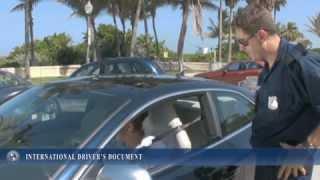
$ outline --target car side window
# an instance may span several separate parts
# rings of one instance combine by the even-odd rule
[[[12,76],[11,75],[3,74],[1,72],[0,77],[0,87],[13,86],[18,85],[19,83],[19,81]]]
[[[105,64],[104,67],[104,74],[110,75],[115,74],[128,74],[132,73],[132,68],[129,63],[114,63],[110,64]]]
[[[131,74],[132,72],[132,68],[130,64],[128,63],[119,63],[117,64],[118,68],[122,74]]]
[[[211,141],[206,124],[207,120],[202,108],[200,100],[198,96],[187,97],[184,97],[168,101],[160,102],[150,107],[145,111],[133,119],[126,125],[122,129],[119,133],[116,139],[123,142],[113,144],[121,144],[126,145],[123,147],[136,148],[145,146],[148,148],[185,148],[189,149],[202,147],[209,144]],[[142,138],[138,144],[132,145],[130,141],[133,134],[126,136],[127,134],[125,129],[131,126],[136,127],[136,130],[143,134],[144,138]],[[143,141],[149,137],[152,137],[158,140],[146,146]],[[177,133],[180,133],[179,138],[177,138]],[[127,131],[131,133],[135,131]],[[177,129],[181,129],[178,132]]]
[[[227,135],[239,129],[245,125],[250,122],[254,114],[254,106],[249,100],[238,94],[237,94],[230,92],[222,92],[218,91],[220,92],[214,92],[213,94],[214,100],[217,110],[219,117],[220,122],[223,135]]]
[[[239,63],[234,63],[230,64],[227,68],[228,71],[237,71],[241,68],[240,67]]]
[[[80,68],[73,77],[78,77],[92,75],[92,72],[97,70],[98,69],[99,69],[96,64],[88,64],[90,65],[86,65]]]
[[[132,65],[134,73],[141,74],[151,74],[152,72],[152,71],[140,63],[136,62],[132,63]]]
[[[248,69],[256,69],[263,68],[261,66],[256,63],[252,62],[248,63]]]
[[[134,117],[127,123],[122,126],[118,132],[108,144],[105,148],[110,149],[118,149],[125,148],[134,149],[139,148],[162,149],[175,149],[179,148],[188,149],[199,148],[204,147],[212,143],[212,137],[208,129],[208,119],[203,107],[204,95],[195,95],[193,96],[185,96],[161,101],[148,107]],[[97,165],[89,168],[85,174],[85,178],[95,178],[95,176],[101,166]],[[159,166],[146,166],[145,168],[151,171]],[[136,140],[140,137],[139,141]]]

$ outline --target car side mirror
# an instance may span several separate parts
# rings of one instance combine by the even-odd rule
[[[99,172],[96,179],[99,180],[117,180],[121,179],[132,180],[153,180],[148,172],[148,171],[141,167],[137,165],[130,164],[126,165],[112,165],[108,164],[110,165],[104,165],[102,169]]]

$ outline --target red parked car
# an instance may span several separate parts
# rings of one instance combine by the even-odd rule
[[[218,80],[237,85],[241,82],[245,80],[249,77],[258,77],[261,72],[264,65],[264,62],[246,61],[240,61],[238,62],[233,62],[226,65],[226,66],[219,70],[210,72],[203,73],[195,75],[197,77],[202,77],[208,79]]]

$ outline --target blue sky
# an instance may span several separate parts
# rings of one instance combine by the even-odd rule
[[[53,0],[48,0],[38,4],[34,11],[35,38],[40,39],[46,36],[58,33],[65,32],[70,35],[75,43],[82,41],[83,33],[86,29],[86,25],[84,20],[76,17],[70,17],[71,11],[69,8],[57,3]],[[0,42],[0,56],[8,55],[13,48],[24,43],[24,12],[17,12],[11,13],[10,10],[20,1],[16,0],[1,0],[3,1],[0,7],[0,21],[1,25]],[[314,35],[308,31],[309,18],[320,12],[320,0],[310,0],[306,1],[300,0],[288,0],[289,3],[278,13],[277,18],[282,24],[291,21],[297,23],[299,30],[313,43],[313,47],[320,47],[320,38]],[[174,10],[170,7],[160,8],[157,15],[157,24],[160,40],[165,40],[167,46],[171,49],[176,50],[177,43],[179,35],[181,23],[181,10],[179,9]],[[217,40],[212,39],[206,39],[202,41],[199,37],[196,36],[192,29],[192,18],[189,19],[189,27],[185,43],[185,52],[194,52],[200,47],[216,47]],[[208,20],[210,18],[216,19],[217,15],[217,11],[204,11],[203,19],[204,23],[204,29],[207,30]],[[101,23],[108,24],[112,24],[112,19],[104,13],[97,20],[97,25]],[[143,33],[143,24],[139,23],[139,32]],[[151,21],[149,20],[150,32],[151,30]],[[128,22],[127,29],[130,26]],[[215,4],[219,4],[217,0]]]

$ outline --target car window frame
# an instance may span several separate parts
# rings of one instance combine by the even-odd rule
[[[248,103],[250,103],[253,107],[254,109],[254,104],[253,100],[250,100],[252,99],[245,97],[247,96],[240,94],[242,93],[236,93],[224,91],[212,91],[214,92],[210,92],[211,99],[212,98],[215,102],[214,101],[215,106],[215,110],[217,114],[216,113],[217,117],[218,121],[219,119],[219,124],[222,134],[223,138],[229,135],[230,134],[232,134],[238,130],[242,128],[239,128],[230,133],[224,134],[223,129],[221,122],[222,122],[223,118],[220,111],[217,106],[218,106],[217,103],[218,103],[217,96],[216,94],[219,93],[229,93],[234,95],[235,96],[239,96],[248,101]],[[247,121],[249,122],[246,122],[244,126],[250,124],[251,122],[252,121]]]
[[[17,86],[24,85],[23,81],[20,79],[19,78],[19,77],[8,72],[2,71],[0,72],[0,76],[4,77],[5,81],[6,80],[4,85],[6,85],[3,87],[13,87]],[[15,83],[12,84],[7,82],[11,82],[10,81]]]
[[[205,147],[202,148],[205,149],[210,149],[216,147],[240,133],[251,127],[251,122],[249,122],[249,123],[237,130],[225,136],[221,135],[222,137],[222,138],[215,142]],[[232,90],[222,89],[215,89],[211,91],[208,91],[207,93],[208,97],[212,97],[214,92],[229,92],[237,94],[243,97],[249,101],[250,103],[254,105],[254,100],[249,97],[248,97],[244,94],[243,93]],[[173,168],[175,168],[175,164],[172,164],[168,165],[163,166],[165,167],[160,167],[150,172],[151,175],[154,176]],[[218,114],[217,110],[214,103],[213,105],[212,103],[210,109],[213,109],[214,116],[217,116]],[[220,127],[220,131],[222,128],[220,122],[219,116],[214,119],[215,123],[217,120],[219,125],[218,127]]]
[[[121,129],[122,127],[135,117],[141,113],[149,107],[164,100],[171,99],[175,99],[179,97],[186,96],[191,96],[197,94],[204,94],[208,95],[208,92],[217,91],[224,91],[233,92],[239,94],[247,99],[254,104],[254,100],[249,97],[243,93],[233,90],[221,88],[199,88],[199,89],[183,91],[169,93],[158,97],[149,101],[145,102],[144,105],[136,109],[127,115],[121,123],[117,127],[112,130],[110,137],[104,137],[101,143],[97,144],[97,148],[104,148],[116,135]],[[92,163],[84,165],[80,165],[71,175],[68,169],[73,168],[65,165],[60,168],[56,172],[53,177],[63,177],[78,178],[83,178],[93,167],[95,163],[90,162]],[[155,175],[162,172],[167,170],[175,166],[175,164],[170,164],[165,166],[158,168],[150,172],[151,175]],[[105,129],[106,124],[102,123],[102,127],[98,127],[88,138],[92,137]],[[220,140],[212,144],[208,145],[207,148],[214,147],[224,142],[224,141]],[[251,126],[250,124],[238,131],[243,131]],[[226,140],[234,135],[234,133],[223,138]],[[218,123],[219,123],[219,119],[213,119]],[[84,145],[80,145],[79,147],[84,147]],[[240,132],[234,132],[238,134]]]
[[[154,105],[161,102],[166,101],[175,100],[175,99],[188,96],[205,95],[207,91],[214,89],[212,88],[204,88],[206,89],[201,89],[184,91],[176,92],[164,95],[145,103],[145,105],[137,109],[131,113],[115,128],[113,130],[111,137],[105,137],[105,139],[101,141],[104,142],[101,148],[105,148],[105,147],[116,135],[122,128],[126,124],[143,112],[149,109]],[[94,167],[94,163],[90,163],[92,164],[86,166],[82,165],[72,177],[73,178],[84,178],[86,174],[90,172],[90,170]],[[95,132],[98,133],[100,132]]]
[[[153,70],[148,64],[137,61],[133,61],[135,62],[131,62],[133,71],[135,72],[133,73],[140,74],[154,74]],[[143,67],[143,72],[139,72],[138,73],[137,68],[139,65],[142,69]]]
[[[236,62],[230,64],[224,69],[228,72],[236,72],[240,70],[240,63]],[[231,70],[229,69],[232,65],[233,66],[236,65],[238,66],[237,70]]]
[[[72,73],[71,77],[73,78],[74,77],[82,77],[85,75],[78,76],[77,75],[86,68],[87,69],[91,66],[95,67],[87,74],[89,75],[86,75],[86,76],[90,75],[89,76],[93,74],[91,73],[100,68],[100,65],[97,63],[88,63],[90,64],[86,64],[82,66],[73,73]],[[99,73],[100,75],[100,72]]]

